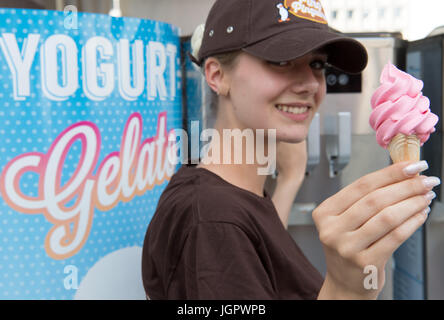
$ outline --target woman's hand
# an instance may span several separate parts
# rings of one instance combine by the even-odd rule
[[[386,168],[367,175],[359,179],[322,203],[313,211],[313,218],[325,251],[327,267],[327,273],[325,281],[318,298],[338,299],[376,299],[385,282],[385,265],[395,250],[417,230],[426,221],[431,201],[435,196],[431,189],[440,183],[438,178],[433,177],[417,176],[418,173],[427,169],[427,163],[423,161],[417,163],[405,162],[392,165]],[[377,288],[373,289],[364,287],[364,279],[369,275],[363,272],[366,267],[376,267],[377,275]]]
[[[285,228],[287,228],[288,220],[294,200],[303,181],[305,175],[307,160],[306,142],[304,141],[296,144],[294,143],[278,142],[276,149],[277,156],[276,163],[278,174],[276,182],[276,186],[272,198],[273,202],[280,218]]]

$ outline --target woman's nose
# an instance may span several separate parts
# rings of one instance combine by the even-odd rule
[[[319,89],[321,79],[315,75],[314,71],[315,72],[309,64],[305,64],[297,67],[292,74],[292,79],[291,90],[298,94],[303,94],[312,95],[316,94]]]

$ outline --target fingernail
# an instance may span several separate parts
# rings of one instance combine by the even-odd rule
[[[440,184],[441,182],[439,178],[435,177],[428,177],[423,180],[423,182],[425,187],[428,188],[432,188]]]
[[[429,191],[425,196],[426,199],[430,201],[434,199],[435,197],[436,199],[436,193],[432,191]]]
[[[428,216],[431,210],[430,207],[426,207],[428,208],[424,209],[423,214],[424,212],[424,215]]]
[[[424,160],[412,164],[408,166],[403,169],[405,174],[408,175],[414,175],[420,172],[424,171],[428,169],[428,163]]]

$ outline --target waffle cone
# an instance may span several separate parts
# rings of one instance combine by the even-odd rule
[[[411,135],[397,134],[391,141],[388,147],[392,161],[396,163],[404,161],[414,161],[416,162],[420,160],[420,141],[415,135]]]

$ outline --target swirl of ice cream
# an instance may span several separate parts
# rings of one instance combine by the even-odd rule
[[[429,99],[422,94],[423,82],[404,72],[398,69],[393,64],[389,63],[384,67],[380,79],[381,84],[375,91],[371,99],[371,106],[373,110],[370,116],[369,122],[371,126],[376,132],[377,143],[386,149],[393,137],[400,133],[407,135],[415,135],[420,139],[421,147],[429,138],[430,134],[436,131],[434,127],[440,118],[431,112],[429,107],[430,103]]]

